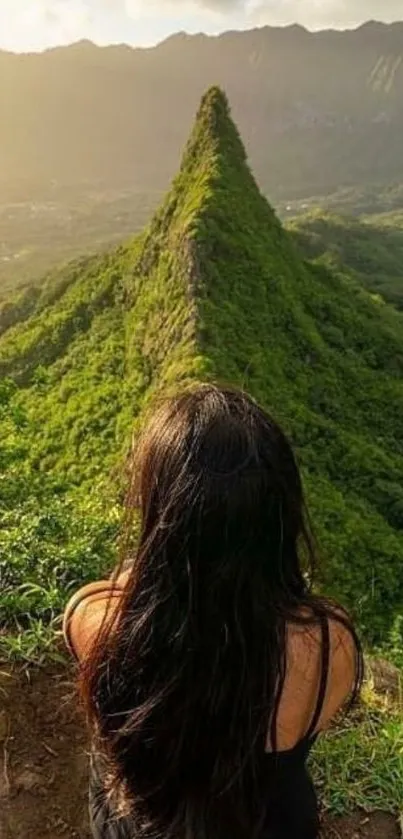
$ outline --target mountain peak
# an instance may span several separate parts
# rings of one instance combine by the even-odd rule
[[[210,163],[219,156],[224,155],[227,164],[231,160],[238,165],[246,162],[246,152],[237,128],[232,118],[227,96],[219,86],[212,86],[206,92],[202,98],[193,129],[186,147],[181,170],[200,165],[201,158],[208,158]]]
[[[203,95],[188,142],[185,147],[179,172],[174,179],[170,190],[150,225],[146,249],[155,252],[155,242],[170,229],[170,236],[178,235],[182,241],[184,232],[203,224],[202,219],[207,217],[210,223],[214,215],[231,214],[231,207],[242,205],[246,198],[253,204],[257,201],[264,213],[266,225],[275,218],[274,213],[261,195],[248,163],[246,151],[237,128],[232,118],[227,96],[219,86],[212,86]]]
[[[206,111],[207,112],[215,114],[225,112],[226,116],[229,116],[229,105],[227,97],[224,91],[218,85],[213,85],[206,91],[201,100],[199,111],[199,115]]]

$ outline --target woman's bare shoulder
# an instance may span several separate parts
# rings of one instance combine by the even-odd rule
[[[306,735],[315,711],[318,698],[323,659],[323,641],[321,622],[312,622],[308,624],[290,623],[287,630],[287,667],[283,692],[278,715],[278,733],[279,747],[283,749],[291,748]],[[327,619],[329,630],[329,663],[325,695],[315,732],[325,729],[336,715],[343,707],[351,694],[356,680],[357,662],[357,652],[353,633],[345,622],[346,618],[344,611],[335,610]]]
[[[353,682],[356,666],[356,645],[352,629],[347,614],[341,609],[334,608],[324,619],[327,623],[329,631],[329,677],[336,673],[340,676],[345,673],[347,681],[349,676],[353,675]],[[300,669],[307,670],[307,664],[311,665],[312,669],[311,675],[315,679],[322,660],[323,638],[322,623],[318,620],[313,619],[308,623],[289,623],[287,630],[287,648],[288,656],[296,671]]]
[[[63,633],[66,645],[75,658],[82,659],[100,628],[100,627],[110,605],[115,612],[124,589],[128,574],[124,573],[116,579],[102,580],[91,583],[78,590],[70,599],[65,609],[63,619]]]

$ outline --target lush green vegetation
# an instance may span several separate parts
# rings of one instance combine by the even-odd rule
[[[286,232],[253,181],[239,135],[229,115],[226,98],[214,88],[204,98],[178,174],[167,197],[142,236],[103,255],[80,260],[48,276],[41,285],[23,291],[0,308],[0,655],[35,660],[58,653],[53,641],[64,602],[72,588],[110,570],[115,563],[123,493],[122,466],[131,438],[156,394],[200,379],[226,380],[249,389],[285,425],[296,447],[321,548],[320,584],[351,607],[368,642],[402,664],[403,586],[403,489],[403,315],[361,286],[351,226],[347,245],[343,226],[339,258],[328,259],[309,227]],[[371,700],[352,723],[339,726],[321,741],[313,757],[313,771],[325,805],[338,813],[355,806],[401,811],[402,737],[401,713]],[[391,248],[377,252],[381,239],[370,241],[367,260],[390,266]],[[322,236],[331,223],[313,218]],[[355,247],[364,255],[366,238],[363,233]]]
[[[348,275],[373,293],[378,294],[401,309],[403,308],[403,211],[398,211],[362,216],[357,218],[329,213],[317,209],[291,220],[287,227],[294,233],[297,243],[305,257],[329,268],[334,272]]]
[[[121,467],[134,420],[141,424],[144,408],[158,391],[202,379],[228,380],[246,387],[284,423],[297,448],[323,556],[321,584],[353,609],[369,642],[397,649],[403,598],[401,567],[403,559],[403,493],[400,480],[403,467],[403,356],[402,315],[365,292],[349,275],[301,259],[292,239],[260,193],[247,165],[245,152],[221,91],[213,88],[203,102],[178,175],[165,201],[142,237],[104,255],[77,262],[57,274],[37,290],[28,290],[0,310],[0,549],[1,623],[9,628],[17,622],[42,639],[44,624],[59,612],[70,588],[113,566],[120,513]]]
[[[402,553],[399,513],[402,460],[399,425],[402,400],[401,316],[373,300],[347,278],[336,276],[321,266],[304,265],[293,248],[293,244],[258,191],[247,167],[240,140],[222,105],[204,113],[192,148],[194,169],[210,160],[210,184],[194,225],[199,283],[200,341],[216,375],[247,387],[282,420],[297,444],[317,527],[327,560],[321,573],[327,588],[353,606],[368,637],[378,640],[390,631],[403,603],[399,570]],[[215,155],[205,148],[205,136],[215,136]]]
[[[403,774],[403,728],[401,703],[377,695],[371,690],[366,689],[359,712],[348,719],[338,720],[325,737],[319,739],[311,759],[311,767],[323,807],[339,815],[359,809],[368,812],[380,810],[394,814],[401,814],[403,810],[402,778]]]

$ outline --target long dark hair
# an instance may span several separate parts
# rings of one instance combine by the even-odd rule
[[[262,806],[259,773],[270,721],[283,685],[285,673],[285,636],[287,621],[316,621],[333,610],[332,604],[312,594],[314,548],[306,513],[299,471],[290,445],[278,425],[245,392],[205,384],[164,402],[154,415],[134,456],[127,502],[129,527],[135,509],[140,508],[140,532],[127,585],[117,613],[103,628],[85,664],[82,675],[82,692],[93,732],[111,765],[114,791],[123,790],[139,839],[248,839],[257,835]],[[350,628],[349,618],[337,610],[337,619]]]

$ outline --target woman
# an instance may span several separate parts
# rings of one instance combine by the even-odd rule
[[[165,402],[148,426],[133,465],[128,496],[129,536],[133,510],[140,507],[140,533],[134,557],[127,570],[113,579],[85,587],[70,601],[65,616],[65,634],[69,647],[81,663],[80,683],[94,746],[91,764],[90,808],[93,836],[99,839],[316,839],[319,828],[316,798],[305,762],[317,737],[339,711],[358,695],[363,662],[357,637],[346,612],[311,591],[313,550],[306,520],[300,476],[289,444],[276,424],[247,394],[206,384]]]

